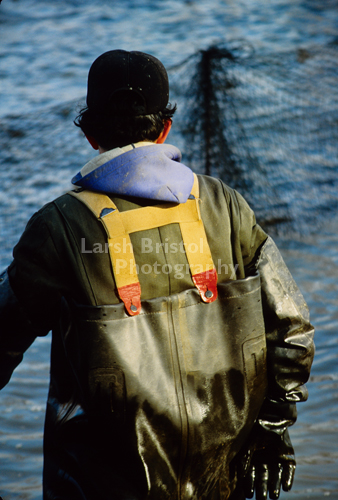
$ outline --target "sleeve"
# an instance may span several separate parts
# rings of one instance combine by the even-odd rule
[[[0,340],[0,389],[2,389],[9,381],[13,371],[19,365],[23,358],[23,354],[33,342],[37,336],[45,335],[49,332],[35,328],[27,316],[16,297],[12,289],[10,284],[7,270],[0,275],[0,323],[1,327]]]
[[[281,488],[287,491],[291,489],[296,465],[293,449],[287,429],[296,421],[297,415],[296,403],[306,401],[308,393],[305,385],[309,377],[314,354],[314,329],[310,322],[309,312],[304,299],[289,271],[275,243],[256,222],[254,213],[240,194],[234,191],[230,206],[235,237],[233,243],[234,255],[239,265],[238,277],[244,277],[253,272],[259,272],[261,281],[262,302],[267,346],[267,365],[268,387],[266,398],[246,443],[236,459],[238,466],[237,474],[239,487],[243,487],[245,498],[252,498],[255,491],[257,499],[278,498]]]
[[[271,406],[270,402],[280,405],[285,403],[291,405],[307,399],[307,391],[305,384],[309,377],[314,354],[314,345],[313,341],[314,329],[310,322],[308,307],[289,271],[275,243],[256,222],[254,213],[242,196],[234,190],[235,197],[230,204],[232,215],[233,231],[236,236],[233,242],[235,259],[239,262],[240,276],[245,276],[253,271],[258,271],[261,279],[262,300],[267,346],[268,391],[266,409],[270,411]]]
[[[309,377],[314,354],[314,345],[313,341],[314,329],[310,322],[308,308],[279,251],[272,239],[269,236],[261,248],[255,268],[260,272],[263,310],[266,331],[268,390],[266,398],[243,451],[238,474],[247,498],[252,498],[255,491],[257,498],[279,498],[280,490],[289,491],[292,486],[296,465],[294,452],[290,439],[288,429],[297,419],[296,403],[306,401],[308,394],[305,384]]]
[[[269,237],[264,244],[260,252],[256,266],[260,274],[261,282],[263,311],[265,323],[268,357],[267,361],[268,379],[267,411],[270,411],[271,405],[280,405],[284,404],[293,405],[298,402],[306,401],[308,394],[305,385],[309,377],[314,354],[314,345],[313,341],[314,329],[310,322],[308,307],[303,297],[291,275],[274,241]]]
[[[1,275],[0,288],[0,388],[7,384],[14,370],[22,360],[25,352],[37,336],[47,335],[57,320],[62,293],[63,279],[62,265],[53,243],[51,236],[42,214],[38,212],[31,219],[13,252],[14,260],[6,271]]]

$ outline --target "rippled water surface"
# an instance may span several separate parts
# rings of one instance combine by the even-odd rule
[[[199,60],[200,51],[218,43],[231,48],[239,47],[243,62],[235,67],[224,66],[227,76],[235,79],[237,87],[227,93],[236,112],[226,111],[229,143],[238,157],[242,154],[240,179],[221,169],[217,173],[243,191],[257,212],[260,222],[273,233],[288,265],[307,300],[316,329],[316,355],[309,387],[309,401],[299,407],[299,419],[292,432],[298,464],[294,488],[290,494],[282,493],[281,498],[305,500],[327,497],[338,500],[338,453],[337,449],[338,417],[338,307],[338,197],[337,193],[338,165],[337,65],[338,5],[335,0],[208,1],[174,0],[81,1],[3,0],[0,9],[0,268],[6,267],[11,262],[11,249],[18,239],[28,219],[37,209],[69,188],[70,179],[93,154],[72,122],[86,92],[86,79],[89,66],[97,55],[112,48],[148,51],[160,58],[168,68],[173,87],[173,97],[180,109],[169,142],[177,144],[184,152],[186,148],[186,110],[190,109],[189,86]],[[48,383],[50,337],[35,342],[14,374],[10,383],[0,394],[0,495],[5,499],[41,499],[42,440],[44,414]],[[196,157],[193,166],[200,171],[201,166]],[[245,168],[245,158],[252,168]]]

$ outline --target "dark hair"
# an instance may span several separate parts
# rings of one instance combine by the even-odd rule
[[[129,113],[113,112],[106,114],[96,113],[87,107],[81,110],[79,114],[74,121],[74,124],[80,128],[86,136],[92,136],[103,149],[108,150],[145,140],[154,141],[158,138],[164,128],[164,123],[168,120],[172,118],[177,108],[176,104],[173,106],[169,104],[165,109],[154,114],[146,115],[133,115]]]

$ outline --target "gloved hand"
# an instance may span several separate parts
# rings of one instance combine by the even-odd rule
[[[277,499],[279,498],[281,488],[285,491],[289,491],[292,487],[296,465],[293,449],[287,428],[282,434],[258,428],[257,433],[253,433],[251,441],[242,458],[238,470],[238,481],[242,483],[242,487],[246,498],[252,499],[256,491],[256,500]]]

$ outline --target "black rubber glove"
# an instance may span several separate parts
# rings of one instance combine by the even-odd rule
[[[242,485],[246,498],[252,499],[256,492],[256,500],[277,499],[279,498],[281,488],[285,491],[289,491],[292,487],[296,465],[293,449],[287,428],[282,434],[260,428],[256,428],[249,445],[241,460],[239,469],[238,480]]]

